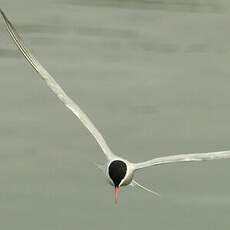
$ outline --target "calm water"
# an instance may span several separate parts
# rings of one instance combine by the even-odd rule
[[[121,1],[89,0],[46,0],[36,1],[27,0],[11,3],[7,0],[1,0],[1,6],[17,28],[27,44],[68,93],[86,112],[103,134],[114,152],[133,161],[141,161],[168,154],[179,153],[201,152],[230,149],[230,72],[229,68],[230,52],[230,3],[226,0],[152,0],[148,1],[126,0]],[[212,162],[169,165],[149,168],[136,174],[137,180],[161,193],[160,199],[134,188],[128,187],[120,189],[119,205],[113,206],[114,192],[112,187],[106,184],[100,171],[94,166],[94,162],[104,162],[103,154],[92,137],[76,118],[58,101],[19,53],[10,39],[1,20],[0,29],[0,179],[0,217],[1,225],[4,230],[27,230],[98,229],[156,229],[160,230],[229,229],[230,223],[230,186],[229,181],[230,161],[224,160]]]

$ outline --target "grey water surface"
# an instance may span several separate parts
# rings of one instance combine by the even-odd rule
[[[102,133],[113,151],[133,162],[141,161],[171,154],[214,151],[230,149],[230,3],[226,0],[151,0],[147,1],[127,0],[22,0],[16,1],[0,0],[0,6],[16,27],[27,45],[35,55],[66,91],[88,115]],[[114,189],[106,183],[102,174],[95,166],[94,162],[101,163],[105,160],[102,152],[93,138],[74,115],[65,108],[39,78],[19,52],[11,40],[1,19],[0,26],[0,220],[1,229],[10,230],[114,229],[198,230],[228,230],[230,226],[230,160],[158,166],[138,171],[135,176],[139,182],[161,193],[161,197],[155,197],[143,191],[130,187],[121,188],[118,205],[114,206]]]

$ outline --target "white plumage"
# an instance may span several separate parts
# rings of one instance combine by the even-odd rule
[[[155,195],[159,195],[159,194],[141,185],[134,180],[133,181],[134,172],[139,169],[151,166],[171,163],[184,162],[207,161],[207,160],[222,159],[230,158],[230,151],[226,151],[203,153],[182,154],[178,155],[171,155],[157,158],[143,162],[137,163],[132,163],[120,157],[113,153],[107,144],[105,140],[101,134],[88,117],[79,107],[64,91],[54,79],[39,62],[24,45],[20,37],[11,23],[0,8],[0,13],[7,27],[8,32],[19,49],[27,60],[32,66],[40,75],[47,85],[54,93],[64,104],[68,108],[75,114],[94,137],[106,156],[107,160],[106,164],[102,166],[98,166],[105,174],[109,182],[115,186],[116,200],[117,200],[118,190],[116,187],[124,186],[129,184],[133,186],[137,186]],[[122,178],[117,178],[116,172],[119,177],[119,173],[124,174]],[[114,164],[115,169],[110,166],[115,162],[118,164]],[[118,185],[116,185],[116,180],[118,180]]]

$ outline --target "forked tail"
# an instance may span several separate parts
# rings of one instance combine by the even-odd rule
[[[154,194],[152,195],[160,196],[160,194],[147,188],[144,186],[139,184],[137,181],[133,180],[132,179],[131,186],[135,186],[134,187],[136,186],[148,192]]]

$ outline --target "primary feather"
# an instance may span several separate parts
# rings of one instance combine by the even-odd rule
[[[218,152],[198,153],[187,154],[183,154],[167,156],[163,157],[155,158],[154,159],[143,162],[138,163],[134,163],[135,170],[136,169],[138,169],[152,166],[157,165],[172,163],[184,162],[205,161],[210,160],[223,159],[230,158],[230,151],[220,151]]]
[[[115,154],[113,154],[102,135],[101,134],[87,116],[73,100],[69,97],[67,95],[64,91],[54,79],[39,62],[31,53],[25,46],[22,41],[16,30],[6,16],[2,10],[0,8],[0,13],[3,18],[6,25],[9,33],[16,45],[27,60],[32,66],[40,75],[43,80],[45,80],[45,81],[47,85],[64,104],[67,108],[68,108],[75,114],[94,137],[108,159],[110,159],[114,158]]]

